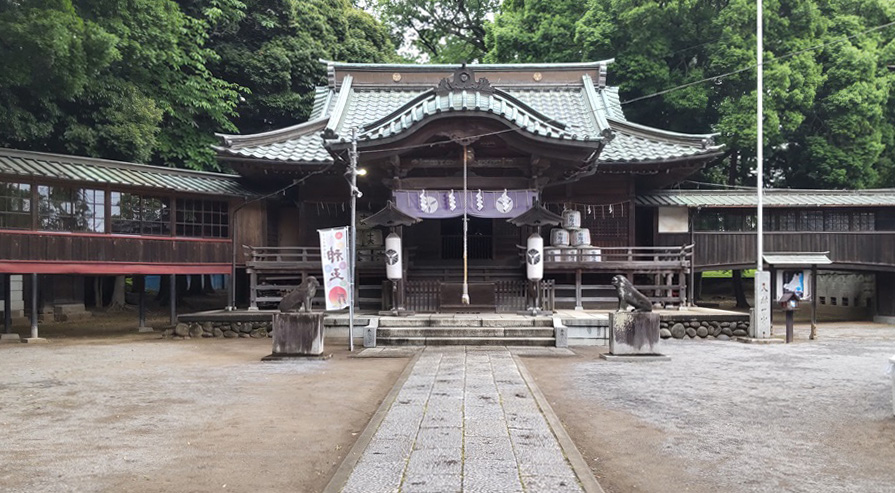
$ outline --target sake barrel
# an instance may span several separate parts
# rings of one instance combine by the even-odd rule
[[[599,248],[589,247],[584,247],[579,249],[581,253],[580,254],[582,261],[587,262],[601,262],[601,251]]]
[[[584,246],[589,246],[591,242],[590,232],[588,228],[584,228],[571,231],[571,246],[575,247]]]
[[[574,210],[564,210],[562,213],[563,228],[568,229],[576,229],[581,228],[581,212]]]
[[[564,262],[578,262],[578,254],[579,250],[577,248],[567,247],[563,249],[562,257]]]
[[[556,247],[563,246],[568,246],[570,243],[570,236],[569,231],[561,228],[553,228],[551,231],[551,245]]]

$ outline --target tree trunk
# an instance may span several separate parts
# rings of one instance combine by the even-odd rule
[[[120,275],[115,277],[114,287],[111,302],[110,300],[109,309],[118,310],[124,309],[126,306],[125,291],[126,286],[125,277],[126,276]]]
[[[736,181],[738,173],[738,153],[733,152],[730,157],[728,172],[728,185],[736,185]]]
[[[202,275],[200,274],[189,275],[189,288],[187,294],[191,296],[197,296],[203,294],[202,283]]]
[[[741,270],[732,270],[733,278],[732,276],[735,297],[736,299],[736,308],[748,308],[749,306],[745,296],[745,291],[743,283],[742,272]]]
[[[203,276],[203,282],[204,286],[203,287],[204,293],[209,294],[213,294],[215,291],[213,285],[212,276],[207,274]]]
[[[159,289],[156,299],[160,306],[168,306],[170,297],[169,296],[170,290],[170,286],[168,276],[160,276]]]
[[[100,276],[96,276],[94,279],[94,306],[97,308],[103,308],[103,278]]]

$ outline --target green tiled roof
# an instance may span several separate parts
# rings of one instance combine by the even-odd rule
[[[242,136],[236,135],[218,135],[223,141],[223,145],[213,147],[221,154],[250,159],[256,159],[299,164],[327,164],[332,163],[332,157],[323,145],[322,130],[327,121],[326,117],[294,126],[263,133]]]
[[[460,112],[485,114],[498,116],[522,130],[536,136],[574,141],[588,141],[599,140],[601,136],[592,125],[571,127],[550,118],[536,111],[515,98],[497,90],[492,94],[465,91],[440,95],[433,90],[425,93],[403,106],[390,117],[363,126],[358,137],[360,141],[383,139],[398,135],[431,116],[441,113]],[[341,128],[347,128],[344,123]]]
[[[242,186],[239,181],[239,176],[216,173],[200,172],[83,157],[6,149],[0,148],[0,176],[7,180],[45,178],[101,185],[119,185],[142,188],[170,190],[188,193],[224,196],[254,196],[256,193]]]
[[[763,206],[770,207],[864,207],[884,206],[895,207],[895,189],[853,190],[849,191],[831,190],[788,189],[764,189]],[[678,206],[712,208],[757,207],[757,192],[753,190],[665,190],[637,196],[636,204],[642,206]]]
[[[222,157],[262,160],[296,164],[329,164],[333,160],[324,142],[346,142],[351,128],[358,127],[360,142],[393,138],[422,121],[439,113],[455,111],[483,112],[504,120],[509,125],[538,138],[568,143],[604,142],[605,146],[598,161],[613,164],[676,160],[719,154],[721,147],[713,144],[713,135],[684,135],[626,122],[616,87],[597,87],[589,75],[582,76],[579,83],[553,85],[515,84],[502,87],[499,81],[492,81],[493,93],[457,92],[436,94],[434,88],[373,85],[353,86],[351,75],[346,75],[338,88],[332,75],[334,68],[414,71],[455,70],[455,65],[423,65],[338,64],[330,62],[330,87],[316,89],[311,122],[261,134],[241,136],[221,135],[224,144],[216,148]],[[548,70],[593,68],[604,66],[606,61],[580,64],[540,64],[506,66],[514,69],[525,68]],[[501,69],[500,65],[470,65],[471,68]]]

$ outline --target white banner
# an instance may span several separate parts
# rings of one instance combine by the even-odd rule
[[[320,236],[321,258],[325,295],[326,310],[339,310],[349,307],[349,242],[348,227],[343,227],[318,230]]]

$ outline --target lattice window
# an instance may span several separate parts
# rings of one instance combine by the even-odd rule
[[[130,193],[112,191],[111,196],[111,228],[113,233],[128,234],[157,235],[170,235],[170,214],[168,198],[153,197]]]
[[[38,189],[39,228],[43,230],[56,231],[78,231],[105,232],[105,191],[101,190],[71,188],[62,186],[48,186],[40,185]]]
[[[32,227],[31,218],[31,185],[23,183],[0,183],[0,228],[11,229],[29,229]]]
[[[176,236],[209,237],[217,237],[221,238],[229,236],[228,211],[228,206],[226,202],[220,201],[197,199],[178,199],[176,211]]]

